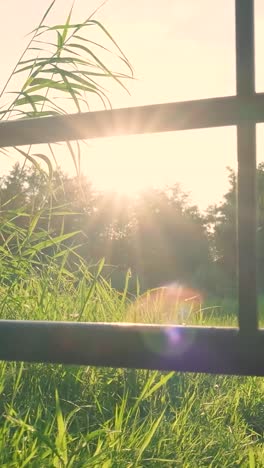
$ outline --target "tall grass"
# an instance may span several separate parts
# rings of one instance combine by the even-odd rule
[[[74,112],[88,111],[98,105],[105,109],[112,107],[109,97],[111,86],[116,85],[128,93],[127,81],[133,77],[133,69],[128,59],[106,27],[94,17],[99,8],[82,21],[78,22],[72,20],[73,8],[69,12],[64,23],[48,25],[48,21],[57,0],[53,0],[38,25],[31,33],[30,40],[0,93],[1,106],[0,119],[5,120],[12,119],[39,118]],[[56,155],[56,145],[47,145],[47,150],[44,154],[33,152],[31,146],[26,152],[20,148],[12,148],[20,155],[41,170],[40,163],[46,162],[50,177],[52,172],[51,161],[57,164]],[[80,175],[80,165],[81,151],[79,142],[66,142],[65,150],[72,159],[77,173]],[[12,88],[14,80],[21,82],[21,88],[17,91]]]
[[[13,467],[52,467],[128,467],[167,466],[176,467],[261,466],[264,455],[263,440],[264,423],[262,402],[264,387],[261,379],[131,370],[119,369],[1,362],[0,367],[0,466]],[[142,299],[129,297],[126,278],[123,294],[114,290],[101,275],[104,262],[93,267],[93,273],[79,257],[75,257],[75,269],[68,269],[69,252],[63,243],[63,237],[58,241],[54,252],[44,253],[49,237],[40,242],[34,238],[34,229],[20,230],[12,254],[8,242],[1,251],[1,264],[5,264],[2,274],[0,305],[1,317],[9,319],[106,321],[124,321]],[[141,320],[158,322],[164,319],[164,307],[159,296],[156,303],[152,301],[146,308],[150,313],[144,316],[141,308]],[[189,312],[185,318],[188,323],[208,324],[209,320],[201,307],[190,304]],[[180,303],[168,321],[178,322],[181,318]],[[226,325],[225,316],[218,317],[219,324]],[[41,253],[42,268],[37,264]],[[20,254],[15,257],[15,247]]]
[[[52,467],[129,467],[165,466],[176,467],[261,466],[264,458],[263,436],[264,426],[262,398],[264,390],[262,379],[145,371],[55,365],[4,363],[0,364],[0,466],[13,467]],[[125,319],[131,299],[123,300],[122,295],[111,288],[104,279],[86,269],[84,264],[73,273],[68,274],[66,266],[62,271],[60,258],[46,258],[46,269],[37,274],[13,278],[12,287],[3,285],[0,303],[3,318],[66,320],[76,320],[82,312],[82,320],[118,321]]]

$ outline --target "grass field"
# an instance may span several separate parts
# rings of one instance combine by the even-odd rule
[[[116,467],[236,467],[264,467],[264,447],[263,443],[264,423],[264,384],[263,379],[160,372],[37,364],[33,365],[0,362],[1,419],[0,430],[0,467]],[[125,291],[123,295],[115,291],[98,275],[94,279],[84,267],[73,275],[52,262],[37,275],[31,271],[1,288],[1,317],[12,319],[76,320],[80,317],[85,321],[113,321],[126,320],[128,312],[128,299]],[[228,316],[218,312],[214,315],[192,308],[186,321],[199,324],[214,323],[227,324]],[[157,307],[155,316],[146,315],[146,320],[159,320]],[[171,321],[177,322],[177,309]],[[230,316],[228,324],[234,323],[234,317]]]
[[[54,365],[0,362],[0,468],[60,468],[106,468],[173,467],[188,468],[211,467],[264,467],[264,379],[115,369]],[[53,211],[52,205],[46,217],[45,197],[50,194],[52,173],[49,156],[24,152],[17,148],[19,154],[39,167],[38,160],[46,162],[49,176],[42,209],[33,211],[31,215],[24,211],[20,201],[14,209],[8,205],[19,195],[16,185],[11,199],[1,204],[0,223],[0,319],[109,321],[144,321],[150,323],[180,323],[206,325],[236,325],[234,301],[223,301],[222,307],[212,298],[207,306],[194,303],[183,304],[176,300],[154,300],[151,292],[140,299],[129,297],[128,275],[124,283],[124,293],[118,293],[101,277],[102,262],[93,274],[76,255],[68,270],[68,259],[75,249],[63,246],[63,241],[70,241],[72,234],[63,234],[63,220],[61,229],[55,229],[52,235],[36,228],[44,215],[49,224]],[[54,90],[71,99],[79,113],[89,93],[99,97],[106,108],[110,103],[103,88],[88,76],[110,78],[124,87],[123,80],[133,77],[131,65],[118,46],[116,58],[121,59],[119,72],[109,70],[104,64],[106,50],[103,44],[89,43],[98,46],[103,53],[102,59],[97,48],[94,54],[86,47],[87,39],[82,35],[88,25],[96,25],[115,54],[117,44],[102,25],[89,19],[70,28],[71,12],[64,25],[45,27],[47,15],[55,2],[52,2],[22,55],[11,76],[30,71],[25,83],[12,102],[1,114],[4,119],[22,114],[30,118],[64,112],[68,109],[68,100],[62,112],[52,97]],[[72,146],[66,143],[78,173],[79,146],[75,154]],[[56,216],[66,216],[60,212],[65,203],[54,211]],[[80,62],[76,47],[83,52]],[[36,50],[37,56],[32,58],[32,50]],[[264,314],[264,299],[260,309]],[[28,51],[30,59],[25,62]]]

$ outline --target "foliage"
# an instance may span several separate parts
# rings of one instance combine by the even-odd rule
[[[0,365],[1,398],[0,423],[0,465],[11,467],[21,466],[98,467],[135,466],[139,467],[236,466],[248,467],[249,459],[255,460],[255,466],[261,466],[263,458],[263,417],[261,403],[264,390],[261,379],[161,372],[36,364],[2,363]],[[46,258],[46,267],[37,274],[18,275],[10,288],[2,284],[0,301],[1,317],[23,319],[76,320],[81,312],[83,321],[121,321],[125,319],[130,301],[128,297],[122,303],[122,297],[98,274],[96,281],[84,264],[73,273],[67,270],[63,256]],[[223,315],[212,322],[200,314],[190,315],[188,323],[230,325],[230,318],[226,320]],[[8,275],[8,266],[8,262],[4,274]]]
[[[16,226],[26,228],[37,215],[36,227],[37,231],[48,231],[50,236],[80,232],[71,241],[71,246],[78,247],[77,252],[88,262],[97,263],[102,257],[110,265],[116,266],[123,271],[123,277],[129,269],[138,276],[143,288],[152,288],[177,281],[190,283],[194,286],[200,286],[199,279],[201,269],[207,267],[210,262],[207,235],[204,220],[196,207],[189,204],[188,199],[177,184],[166,191],[152,190],[141,194],[134,200],[111,193],[98,193],[84,177],[68,177],[59,170],[53,172],[52,179],[47,179],[35,167],[23,168],[16,164],[10,174],[0,180],[0,197],[2,209],[2,216],[8,216],[9,210],[22,210],[24,215],[16,217]],[[112,274],[113,285],[123,288],[118,282],[116,275]]]
[[[234,171],[229,168],[229,182],[230,184],[228,192],[225,194],[223,202],[215,206],[211,207],[208,211],[207,222],[210,227],[212,233],[210,237],[212,250],[218,272],[218,277],[220,280],[222,272],[222,282],[221,289],[226,291],[233,295],[236,287],[236,266],[237,262],[236,253],[236,175]],[[259,292],[263,292],[264,258],[263,254],[264,250],[264,233],[263,229],[264,211],[264,164],[260,163],[256,169],[257,185],[257,244],[258,248],[257,253],[258,283]]]
[[[59,168],[53,172],[51,179],[34,167],[23,167],[16,164],[9,174],[0,179],[0,196],[1,218],[13,219],[13,225],[25,229],[37,215],[36,229],[43,232],[47,231],[51,237],[78,232],[76,236],[67,241],[66,245],[76,248],[79,255],[91,264],[97,263],[101,258],[105,258],[105,275],[112,278],[112,285],[122,291],[127,271],[131,271],[133,277],[140,279],[141,291],[176,282],[185,284],[199,289],[215,297],[234,297],[236,288],[236,176],[233,170],[228,170],[230,187],[222,202],[215,206],[210,207],[205,215],[201,214],[196,206],[191,205],[188,198],[177,184],[165,190],[150,189],[140,194],[134,199],[107,192],[98,192],[86,178],[78,176],[68,177]],[[260,164],[257,169],[258,193],[258,252],[259,292],[263,291],[262,279],[264,272],[263,250],[264,188],[264,165]],[[131,279],[129,289],[135,293],[136,281]],[[6,239],[2,232],[2,242]]]
[[[20,58],[2,91],[0,97],[5,97],[10,86],[14,79],[21,78],[23,82],[20,91],[9,91],[9,94],[16,96],[7,104],[3,105],[0,114],[0,118],[4,120],[18,118],[46,117],[77,111],[89,110],[96,102],[94,98],[98,99],[103,108],[112,107],[104,84],[110,80],[128,91],[124,82],[133,77],[132,68],[128,60],[112,36],[102,23],[93,18],[97,10],[90,15],[84,21],[77,23],[72,22],[72,8],[70,11],[64,24],[58,24],[50,26],[45,23],[56,1],[53,0],[37,28],[32,31],[30,41]],[[51,174],[50,158],[57,159],[53,146],[49,145],[48,154],[31,153],[31,148],[27,151],[16,148],[17,152],[21,154],[38,168],[41,161],[45,161]],[[70,154],[73,159],[77,173],[80,173],[80,146],[77,141],[76,147],[68,141],[67,147]],[[119,66],[119,71],[112,70],[113,66]]]
[[[186,283],[217,295],[234,294],[236,273],[235,224],[235,183],[234,174],[230,173],[231,189],[222,204],[211,209],[206,220],[199,212],[198,208],[190,205],[188,199],[177,184],[166,191],[153,190],[141,195],[133,202],[125,197],[121,198],[113,194],[98,194],[80,174],[81,144],[67,142],[66,147],[74,162],[77,176],[70,178],[63,175],[56,163],[56,145],[48,145],[46,152],[36,153],[30,147],[26,152],[20,148],[14,149],[35,167],[29,170],[25,167],[15,166],[9,175],[1,180],[1,202],[2,216],[12,217],[11,210],[16,209],[15,225],[26,230],[34,221],[39,233],[47,232],[51,238],[72,232],[80,232],[73,239],[69,238],[65,245],[79,249],[77,253],[91,263],[96,263],[104,256],[114,286],[120,289],[129,268],[135,277],[139,276],[143,290],[173,282]],[[47,20],[56,0],[53,0],[37,28],[32,31],[30,41],[3,90],[9,89],[14,77],[21,77],[23,83],[20,91],[13,93],[11,102],[1,110],[1,119],[43,117],[73,111],[79,112],[92,108],[95,102],[97,98],[103,107],[111,107],[105,86],[109,81],[126,89],[127,80],[133,76],[131,65],[108,30],[92,14],[82,22],[73,22],[71,9],[64,24],[48,25]],[[51,162],[52,158],[55,162],[55,172]],[[42,169],[45,162],[47,173]],[[18,213],[25,210],[26,216]]]

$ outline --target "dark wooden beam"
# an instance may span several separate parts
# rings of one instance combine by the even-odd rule
[[[256,125],[254,121],[251,122],[238,122],[237,129],[237,147],[238,169],[237,202],[238,266],[238,289],[239,311],[239,329],[245,334],[254,333],[258,326],[256,274],[256,261],[257,257],[256,240]],[[255,91],[255,65],[254,61],[255,57],[254,44],[254,0],[236,0],[236,70],[237,92],[238,99],[253,101],[257,98]]]
[[[247,122],[264,122],[264,92],[250,97],[239,97],[233,96],[182,102],[161,104],[101,111],[42,118],[35,118],[22,120],[6,121],[0,122],[0,147],[16,146],[33,144],[50,143],[71,140],[107,137],[123,135],[164,132],[236,125]]]
[[[112,367],[182,371],[264,376],[264,330],[260,330],[247,338],[234,328],[185,327],[177,326],[116,323],[109,324],[101,323],[82,323],[35,321],[9,321],[1,320],[0,325],[0,360],[55,363],[79,365],[108,366]]]

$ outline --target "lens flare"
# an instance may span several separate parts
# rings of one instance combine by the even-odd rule
[[[166,355],[178,356],[182,355],[190,349],[194,341],[195,335],[195,331],[190,331],[187,337],[185,333],[184,336],[180,327],[169,327],[164,329],[165,333],[162,335],[153,333],[153,335],[147,334],[142,337],[147,348],[159,356]]]
[[[148,291],[138,298],[128,309],[126,317],[127,321],[136,322],[153,323],[186,324],[191,317],[197,313],[200,308],[202,301],[202,296],[200,292],[190,287],[177,283],[171,283],[171,284]]]

